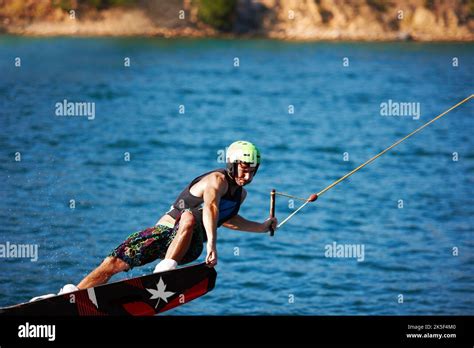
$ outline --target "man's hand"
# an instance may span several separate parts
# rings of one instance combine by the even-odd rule
[[[278,221],[276,217],[271,217],[273,218],[268,218],[262,225],[262,232],[266,232],[270,231],[270,226],[272,227],[274,231],[277,229]]]
[[[206,264],[210,267],[214,267],[217,263],[217,251],[215,246],[207,244],[207,249]]]

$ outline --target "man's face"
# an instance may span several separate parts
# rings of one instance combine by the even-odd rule
[[[250,165],[252,164],[243,163],[239,163],[237,167],[238,168],[236,177],[235,178],[236,183],[240,186],[243,186],[251,182],[255,174],[256,166]]]

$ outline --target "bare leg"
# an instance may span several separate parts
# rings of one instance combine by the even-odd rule
[[[182,259],[188,250],[192,239],[193,232],[195,221],[194,216],[189,212],[184,212],[181,217],[179,223],[179,227],[175,237],[172,242],[168,248],[165,258],[168,259],[172,259],[179,263]]]
[[[100,266],[99,266],[82,280],[77,286],[80,289],[85,289],[93,287],[97,285],[103,284],[107,282],[113,275],[122,271],[129,269],[129,265],[121,259],[114,257],[109,256],[104,260]]]
[[[194,216],[189,211],[182,214],[179,224],[179,227],[175,237],[172,242],[167,251],[165,258],[174,260],[177,262],[181,261],[189,248],[192,239],[194,224],[195,223]],[[115,274],[129,269],[129,265],[121,259],[114,257],[107,257],[99,267],[98,267],[83,279],[77,286],[80,289],[85,289],[106,283]]]

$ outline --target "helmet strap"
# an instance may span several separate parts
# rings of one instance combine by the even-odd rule
[[[235,182],[235,179],[238,174],[238,164],[239,166],[238,162],[234,162],[232,168],[233,166],[232,171],[232,178]]]

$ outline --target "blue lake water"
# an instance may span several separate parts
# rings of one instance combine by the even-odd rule
[[[0,36],[0,188],[0,243],[39,244],[39,260],[0,258],[0,306],[11,305],[44,293],[56,292],[64,283],[77,283],[130,233],[152,226],[194,176],[223,165],[218,162],[218,152],[237,139],[251,140],[261,147],[263,162],[240,212],[244,217],[262,222],[268,215],[270,189],[305,196],[318,191],[425,122],[474,92],[474,44],[368,43],[292,43],[262,40],[213,40],[22,38]],[[171,315],[357,315],[474,314],[474,245],[473,232],[474,194],[473,99],[351,177],[302,210],[271,237],[266,235],[236,232],[222,228],[218,230],[218,276],[216,288],[210,294],[167,313]],[[55,104],[64,100],[95,103],[95,118],[55,116]],[[380,104],[387,101],[420,103],[420,117],[381,116]],[[326,257],[325,250],[331,243],[364,245],[364,260]],[[295,209],[286,197],[277,197],[277,215],[281,220]],[[155,263],[115,276],[115,280],[150,273]],[[130,57],[130,67],[124,67],[124,58]],[[131,161],[124,161],[124,152],[130,153]],[[14,66],[17,57],[21,59],[21,67]],[[343,58],[348,57],[349,66],[343,66]],[[72,198],[76,203],[75,209],[69,208]],[[233,66],[236,56],[241,66]],[[22,161],[14,161],[19,152]]]

